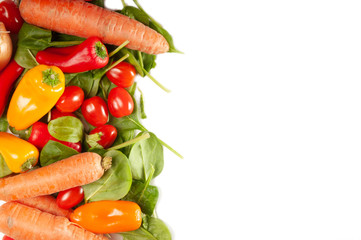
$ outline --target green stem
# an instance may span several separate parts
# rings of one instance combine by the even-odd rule
[[[49,46],[68,46],[81,44],[84,41],[53,41],[55,42],[51,42],[50,41]]]
[[[128,141],[118,145],[112,147],[107,149],[108,151],[111,150],[118,150],[125,147],[129,146],[138,142],[142,140],[148,139],[150,136],[150,134],[148,133],[146,133],[142,135]]]
[[[34,55],[33,54],[30,49],[27,49],[27,50],[31,57],[34,61],[36,64],[36,65],[40,65],[39,64],[36,59]]]
[[[109,54],[109,58],[113,56],[118,52],[130,42],[128,41],[127,39],[124,43],[119,46]]]
[[[157,85],[163,90],[168,93],[171,92],[170,90],[165,87],[152,76],[143,68],[144,73]]]
[[[125,2],[125,0],[121,0],[121,1],[123,5],[123,7],[126,7],[127,5]]]
[[[139,62],[141,66],[142,70],[144,67],[144,65],[141,51],[136,51],[138,52]]]
[[[117,65],[121,62],[125,60],[125,59],[129,57],[129,54],[126,54],[126,55],[122,57],[122,58],[115,62],[109,67],[105,70],[103,75]]]
[[[159,142],[165,147],[167,148],[172,152],[180,158],[183,159],[185,158],[180,154],[167,144],[160,139],[158,137]]]

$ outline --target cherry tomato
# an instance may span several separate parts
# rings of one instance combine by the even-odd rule
[[[19,9],[13,0],[4,0],[0,1],[0,22],[4,22],[6,29],[12,33],[18,33],[24,21],[21,16],[20,13]]]
[[[105,148],[105,149],[111,147],[113,144],[117,136],[117,130],[114,126],[110,125],[104,125],[93,129],[90,133],[90,134],[94,134],[98,133],[99,134],[101,139],[97,142],[99,144]]]
[[[4,240],[15,240],[7,236],[5,236],[1,239]]]
[[[79,187],[76,187],[59,192],[59,193],[56,200],[59,207],[63,209],[69,209],[75,206],[81,202],[84,198],[84,191],[82,187],[81,186],[77,186]]]
[[[108,111],[106,102],[100,97],[96,96],[85,100],[82,105],[81,108],[82,113],[86,121],[92,125],[98,127],[103,125],[107,123],[108,119]]]
[[[75,112],[82,104],[84,100],[84,92],[80,87],[76,86],[68,86],[70,87],[66,87],[64,92],[56,104],[56,107],[59,111],[64,112]]]
[[[138,204],[134,202],[126,201],[112,201],[107,200],[103,201],[98,201],[85,204],[77,208],[70,216],[71,221],[92,232],[101,234],[123,232],[137,230],[140,226],[142,221],[141,214],[141,210]]]
[[[116,87],[111,90],[108,97],[108,105],[110,113],[115,117],[119,118],[122,117],[130,115],[133,111],[134,107],[134,103],[132,98],[130,94],[124,89],[120,87]]]
[[[120,63],[108,71],[106,74],[109,80],[119,87],[126,88],[132,86],[132,83],[133,85],[136,74],[136,70],[134,66],[126,62],[120,62]]]
[[[76,115],[72,113],[64,113],[60,112],[57,108],[53,108],[51,111],[51,120],[53,120],[61,117],[68,116],[76,117]]]

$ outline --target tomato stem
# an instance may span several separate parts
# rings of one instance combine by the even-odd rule
[[[107,149],[108,151],[111,150],[118,150],[125,147],[129,146],[138,142],[142,140],[148,139],[151,136],[149,135],[151,134],[147,133],[145,134],[144,134],[128,141],[118,145],[112,147]]]
[[[109,54],[109,58],[113,56],[118,52],[130,42],[127,40],[124,42]]]
[[[159,82],[151,75],[143,68],[144,73],[158,86],[163,90],[168,93],[171,92],[170,90],[165,87]]]

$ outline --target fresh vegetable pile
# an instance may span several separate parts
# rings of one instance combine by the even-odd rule
[[[0,0],[0,157],[0,199],[7,202],[0,207],[0,231],[7,235],[4,239],[26,240],[39,239],[107,239],[118,236],[126,240],[150,239],[169,240],[172,236],[166,225],[155,213],[159,192],[156,186],[151,185],[152,180],[162,172],[164,165],[163,147],[167,148],[178,156],[183,157],[146,128],[140,121],[146,118],[143,95],[136,81],[136,76],[147,77],[164,90],[169,91],[148,73],[156,66],[156,54],[167,52],[179,52],[174,46],[171,35],[140,6],[137,0],[133,0],[134,6],[127,5],[123,0],[124,8],[118,12],[104,8],[104,0],[85,1],[81,0],[20,0],[20,7],[12,0]]]

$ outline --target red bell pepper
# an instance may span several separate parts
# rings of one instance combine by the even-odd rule
[[[0,74],[0,118],[3,113],[8,102],[9,96],[12,88],[14,84],[21,74],[23,72],[24,68],[17,64],[15,60],[11,60],[9,64],[6,67]]]
[[[76,46],[67,47],[63,48],[50,48],[37,52],[36,59],[39,64],[42,64],[59,67],[64,73],[75,73],[88,71],[98,69],[104,67],[108,64],[109,60],[109,56],[107,50],[105,46],[98,37],[90,37],[80,44]]]
[[[40,150],[51,140],[58,142],[75,150],[81,153],[82,147],[80,142],[76,143],[67,142],[61,141],[51,136],[48,130],[48,125],[42,122],[37,122],[31,127],[31,131],[30,136],[27,141],[31,143],[35,146]]]

